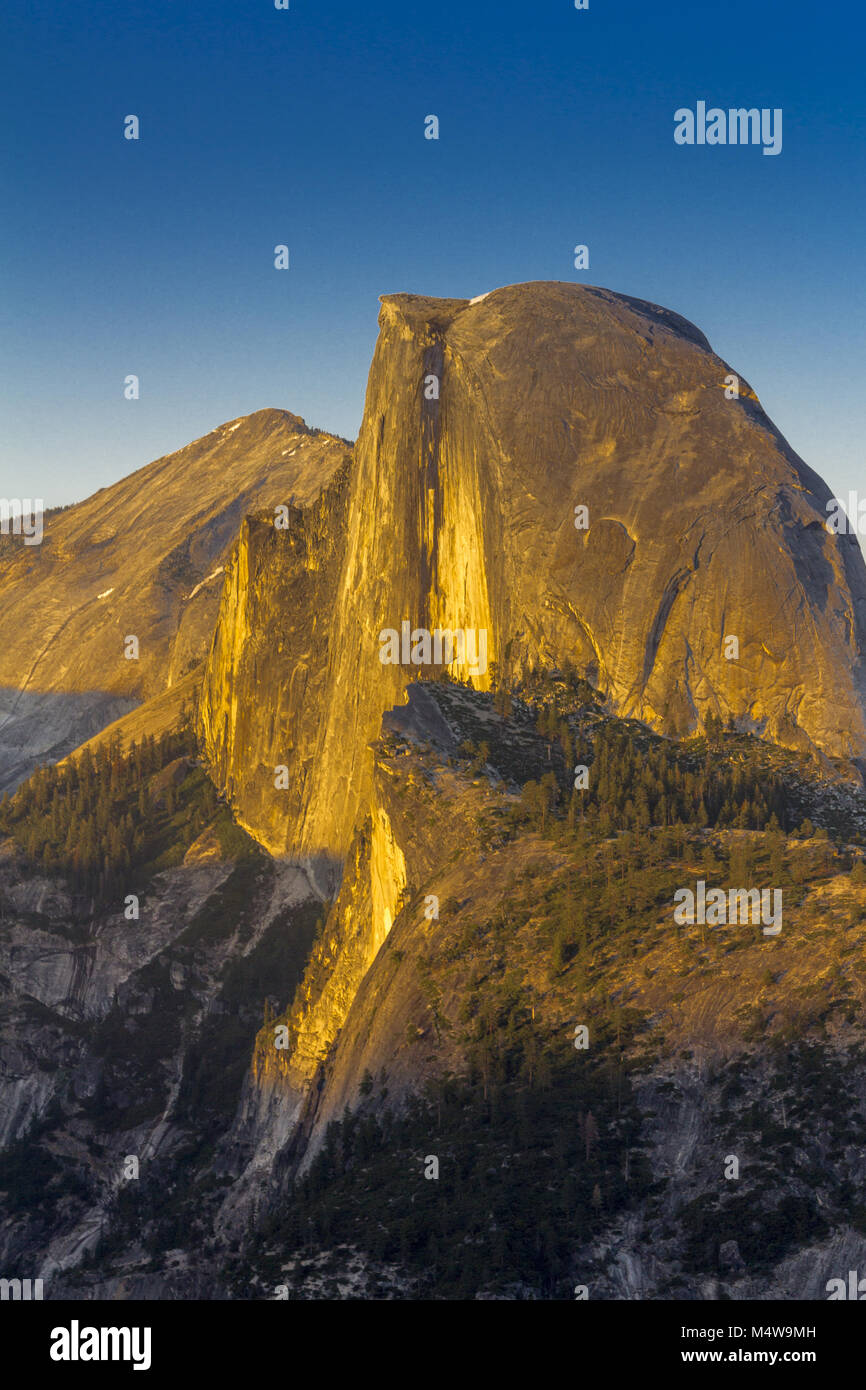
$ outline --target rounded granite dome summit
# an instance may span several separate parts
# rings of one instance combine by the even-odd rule
[[[481,687],[539,665],[572,666],[598,684],[612,712],[639,718],[662,732],[687,733],[711,716],[734,719],[780,743],[849,758],[866,757],[863,653],[866,630],[866,568],[854,537],[832,534],[824,524],[830,490],[793,452],[762,410],[753,391],[685,318],[662,307],[607,290],[554,281],[497,288],[471,300],[384,295],[363,420],[348,477],[326,493],[297,552],[257,534],[226,592],[203,707],[211,758],[252,824],[257,816],[256,768],[283,760],[287,729],[291,731],[293,793],[267,831],[268,843],[340,856],[345,850],[370,781],[370,741],[418,671],[412,664],[381,665],[378,635],[403,628],[485,634],[486,669],[454,666],[454,673]],[[231,633],[266,631],[275,607],[295,606],[296,622],[282,644],[236,643]],[[278,708],[257,717],[255,692],[265,680]],[[229,726],[240,708],[249,727],[238,741]]]

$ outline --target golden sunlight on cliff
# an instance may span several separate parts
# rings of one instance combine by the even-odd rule
[[[372,919],[372,955],[376,953],[388,934],[401,905],[406,886],[406,868],[404,856],[394,837],[388,815],[382,808],[374,813],[370,868]]]
[[[357,881],[352,872],[313,952],[288,1019],[289,1046],[277,1047],[274,1039],[281,1020],[264,1027],[258,1034],[252,1062],[253,1083],[265,1087],[275,1085],[302,1088],[323,1061],[342,1027],[359,986],[385,940],[403,904],[407,880],[405,857],[395,838],[387,812],[372,805],[368,853],[368,874],[361,874]]]
[[[447,447],[443,447],[440,465],[441,516],[436,539],[437,562],[434,588],[430,596],[431,626],[446,629],[459,629],[484,635],[484,661],[454,661],[449,668],[454,679],[467,680],[477,689],[486,690],[491,686],[489,665],[495,659],[492,624],[486,576],[482,502],[479,491],[477,467],[467,467],[465,459],[456,460],[453,467]]]

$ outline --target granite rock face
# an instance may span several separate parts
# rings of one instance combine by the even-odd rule
[[[21,1261],[49,1283],[47,1297],[62,1297],[63,1279],[97,1243],[112,1215],[126,1154],[138,1155],[144,1170],[172,1154],[192,1128],[212,1124],[211,1101],[225,1111],[215,1130],[228,1126],[235,1101],[227,1075],[230,1057],[242,1076],[248,1048],[263,1006],[254,977],[276,994],[290,999],[296,981],[282,966],[298,936],[297,959],[302,962],[310,934],[302,916],[314,907],[304,870],[260,856],[254,870],[218,854],[185,862],[154,877],[139,921],[129,923],[119,910],[83,921],[80,907],[60,880],[23,877],[17,859],[6,850],[0,857],[0,1154],[37,1140],[48,1127],[66,1160],[73,1154],[78,1175],[58,1207],[44,1191],[30,1209],[10,1201],[7,1189],[0,1205],[0,1259],[7,1268]],[[224,894],[238,872],[246,881],[245,914],[225,915]],[[210,1096],[199,1095],[210,1117],[196,1116],[190,1090],[198,1088],[203,1069],[211,1069]],[[131,1286],[147,1297],[166,1296],[165,1281],[137,1282]],[[215,1297],[213,1278],[194,1287],[199,1297]],[[188,928],[200,919],[208,928],[191,943]],[[99,1296],[114,1297],[116,1287]]]
[[[205,655],[217,614],[223,565],[245,515],[256,508],[310,502],[352,451],[347,442],[308,428],[300,418],[282,410],[264,410],[227,424],[84,501],[46,517],[42,545],[25,546],[21,537],[4,537],[0,558],[0,790],[14,787],[41,761],[56,760],[135,706],[178,683]],[[131,633],[139,638],[139,660],[124,657],[124,638]]]
[[[533,828],[505,835],[533,746],[543,778],[552,756],[528,708],[524,720],[498,714],[484,690],[538,667],[573,667],[602,691],[608,710],[681,735],[719,714],[782,744],[857,760],[866,753],[862,659],[866,570],[855,538],[826,531],[828,488],[788,448],[743,380],[735,400],[724,395],[732,374],[696,328],[666,310],[605,291],[560,283],[498,289],[474,302],[386,296],[356,450],[277,411],[236,422],[118,488],[58,519],[42,553],[2,560],[0,604],[10,683],[93,721],[146,697],[114,730],[126,740],[174,726],[182,700],[196,699],[201,748],[216,786],[269,855],[229,866],[213,824],[151,885],[142,922],[129,926],[117,911],[83,924],[62,883],[25,875],[11,846],[0,857],[0,982],[4,981],[0,1141],[62,1144],[81,1157],[49,1222],[0,1221],[0,1253],[50,1277],[53,1295],[227,1297],[227,1254],[276,1211],[348,1106],[367,1120],[444,1076],[469,1073],[473,1012],[519,974],[541,1038],[569,1040],[579,976],[548,967],[534,911],[553,882],[584,872],[578,850]],[[637,1087],[654,1176],[669,1183],[660,1212],[629,1211],[574,1257],[604,1266],[600,1297],[667,1297],[674,1275],[682,1297],[819,1297],[826,1277],[861,1260],[863,1235],[847,1226],[776,1264],[772,1279],[746,1275],[736,1241],[726,1241],[718,1276],[680,1278],[682,1201],[709,1195],[727,1082],[687,1060],[708,1019],[726,1065],[746,1047],[742,1010],[791,1006],[791,1024],[824,1018],[824,982],[850,1009],[827,1064],[834,1089],[864,996],[854,954],[843,970],[824,926],[785,933],[782,968],[769,972],[759,939],[739,967],[698,973],[685,1000],[678,939],[664,929],[653,942],[655,970],[628,944],[605,983],[669,1029]],[[418,664],[383,664],[381,632],[403,626],[486,633],[486,662],[455,659],[451,672],[475,687],[426,684]],[[115,1196],[125,1155],[139,1153],[156,1202],[131,1234]],[[851,928],[862,920],[862,890],[840,867],[813,915]],[[817,782],[807,812],[820,827],[836,796],[866,815],[849,771],[843,788]],[[505,771],[459,752],[507,723]],[[746,1095],[783,1094],[768,1052],[748,1061]],[[51,629],[43,654],[27,667],[26,624],[42,613]],[[862,1146],[847,1141],[841,1183],[863,1188]],[[96,1271],[80,1265],[107,1222],[117,1240]],[[146,638],[148,661],[121,663],[118,633]],[[859,1124],[865,1101],[860,1071],[841,1113]],[[828,1141],[803,1131],[824,1165],[839,1168]],[[182,1179],[186,1194],[166,1221],[162,1194]],[[819,1072],[802,1092],[805,1115],[825,1084]],[[140,535],[129,530],[139,494],[149,509]],[[782,1172],[787,1197],[798,1198],[797,1178]],[[277,527],[272,507],[295,498]],[[35,608],[22,598],[29,565]],[[683,1179],[681,1156],[701,1158]]]
[[[204,685],[202,731],[213,772],[247,826],[270,848],[341,860],[369,800],[372,766],[369,743],[419,667],[379,661],[383,629],[461,629],[487,633],[487,670],[455,662],[452,672],[485,689],[495,672],[515,678],[530,666],[572,664],[605,694],[612,710],[675,734],[694,730],[712,713],[779,742],[853,759],[866,753],[863,653],[866,571],[856,537],[827,531],[829,488],[790,450],[743,379],[733,400],[725,394],[731,371],[693,325],[666,309],[601,289],[544,281],[496,290],[474,301],[384,296],[362,427],[350,468],[291,533],[264,535],[245,527],[228,573]],[[274,789],[275,767],[288,768],[288,788]]]

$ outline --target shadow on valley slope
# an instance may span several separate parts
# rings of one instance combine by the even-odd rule
[[[97,690],[77,692],[37,691],[23,690],[0,686],[0,793],[13,791],[41,764],[59,761],[114,721],[133,709],[141,702],[137,699]]]

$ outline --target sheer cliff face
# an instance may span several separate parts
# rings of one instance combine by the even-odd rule
[[[305,512],[292,507],[286,528],[275,527],[273,514],[246,519],[226,568],[220,617],[212,642],[200,699],[199,726],[214,780],[225,790],[242,822],[273,852],[286,851],[291,828],[300,825],[318,776],[317,753],[323,713],[332,697],[329,676],[335,632],[334,597],[340,581],[346,524],[347,470],[344,466],[318,502]],[[336,746],[333,757],[339,764],[343,752]]]
[[[453,672],[482,687],[490,683],[490,662],[516,675],[530,663],[573,663],[605,692],[615,710],[682,733],[712,713],[734,716],[785,745],[812,744],[834,755],[861,756],[866,750],[861,652],[866,618],[866,572],[856,539],[826,531],[828,488],[788,448],[743,380],[736,399],[725,398],[726,366],[695,327],[667,310],[600,289],[537,282],[494,291],[475,303],[395,295],[384,298],[364,417],[349,480],[323,505],[313,543],[277,535],[256,543],[253,578],[246,531],[227,582],[206,684],[203,730],[210,759],[243,819],[270,847],[342,857],[370,792],[370,740],[418,667],[380,662],[382,629],[467,629],[486,633],[488,669],[456,664]],[[289,767],[289,789],[274,789],[274,767]],[[295,624],[295,637],[265,631],[271,621]],[[276,594],[301,587],[289,616]],[[250,712],[266,690],[279,709]],[[326,531],[326,560],[312,559]]]
[[[223,564],[245,514],[256,508],[313,500],[351,452],[346,442],[311,429],[288,411],[264,410],[227,424],[83,502],[47,517],[41,546],[6,543],[0,558],[0,789],[18,783],[38,761],[60,757],[128,709],[176,683],[206,655],[218,609]],[[124,640],[128,634],[139,638],[139,659],[125,659]]]

